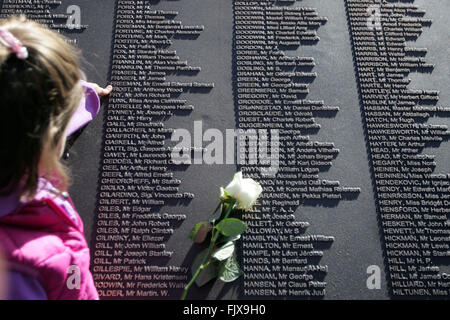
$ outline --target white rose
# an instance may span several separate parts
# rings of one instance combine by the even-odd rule
[[[238,206],[236,207],[240,209],[249,210],[254,205],[257,199],[262,192],[262,188],[260,184],[250,178],[242,178],[242,172],[238,172],[234,175],[233,179],[224,190],[232,197],[238,201]],[[222,188],[222,193],[221,197],[224,198],[224,193]]]

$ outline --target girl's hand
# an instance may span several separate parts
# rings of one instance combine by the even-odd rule
[[[100,97],[106,96],[110,94],[113,88],[111,85],[109,85],[105,88],[100,87],[98,84],[89,82],[88,84],[91,86]]]

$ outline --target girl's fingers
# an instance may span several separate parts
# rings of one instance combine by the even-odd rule
[[[105,96],[110,94],[113,88],[111,85],[109,85],[105,88],[100,88],[99,86],[100,91],[98,92],[99,96]]]
[[[93,88],[100,97],[105,96],[110,94],[113,88],[111,85],[109,85],[105,88],[100,87],[99,85],[95,83],[91,83],[91,84]]]

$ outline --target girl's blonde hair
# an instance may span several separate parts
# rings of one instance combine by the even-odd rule
[[[0,188],[3,194],[9,194],[21,186],[23,195],[30,197],[34,195],[38,186],[38,179],[42,176],[50,180],[61,190],[66,190],[69,182],[68,173],[61,161],[58,146],[65,133],[66,128],[83,95],[83,90],[79,82],[82,76],[79,66],[80,51],[67,42],[64,37],[46,27],[20,16],[0,21],[0,27],[5,28],[27,48],[29,55],[27,59],[20,59],[6,46],[0,44]]]

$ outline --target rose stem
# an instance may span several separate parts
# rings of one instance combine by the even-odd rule
[[[185,300],[187,294],[190,288],[202,271],[206,266],[206,264],[205,264],[208,259],[211,252],[214,247],[215,243],[217,239],[221,232],[217,232],[213,235],[212,233],[211,237],[212,239],[207,252],[204,256],[202,260],[201,264],[193,276],[193,277],[190,281],[186,286],[181,297],[181,300]],[[231,203],[224,216],[223,219],[226,219],[229,215],[234,207],[237,201],[236,200]]]

